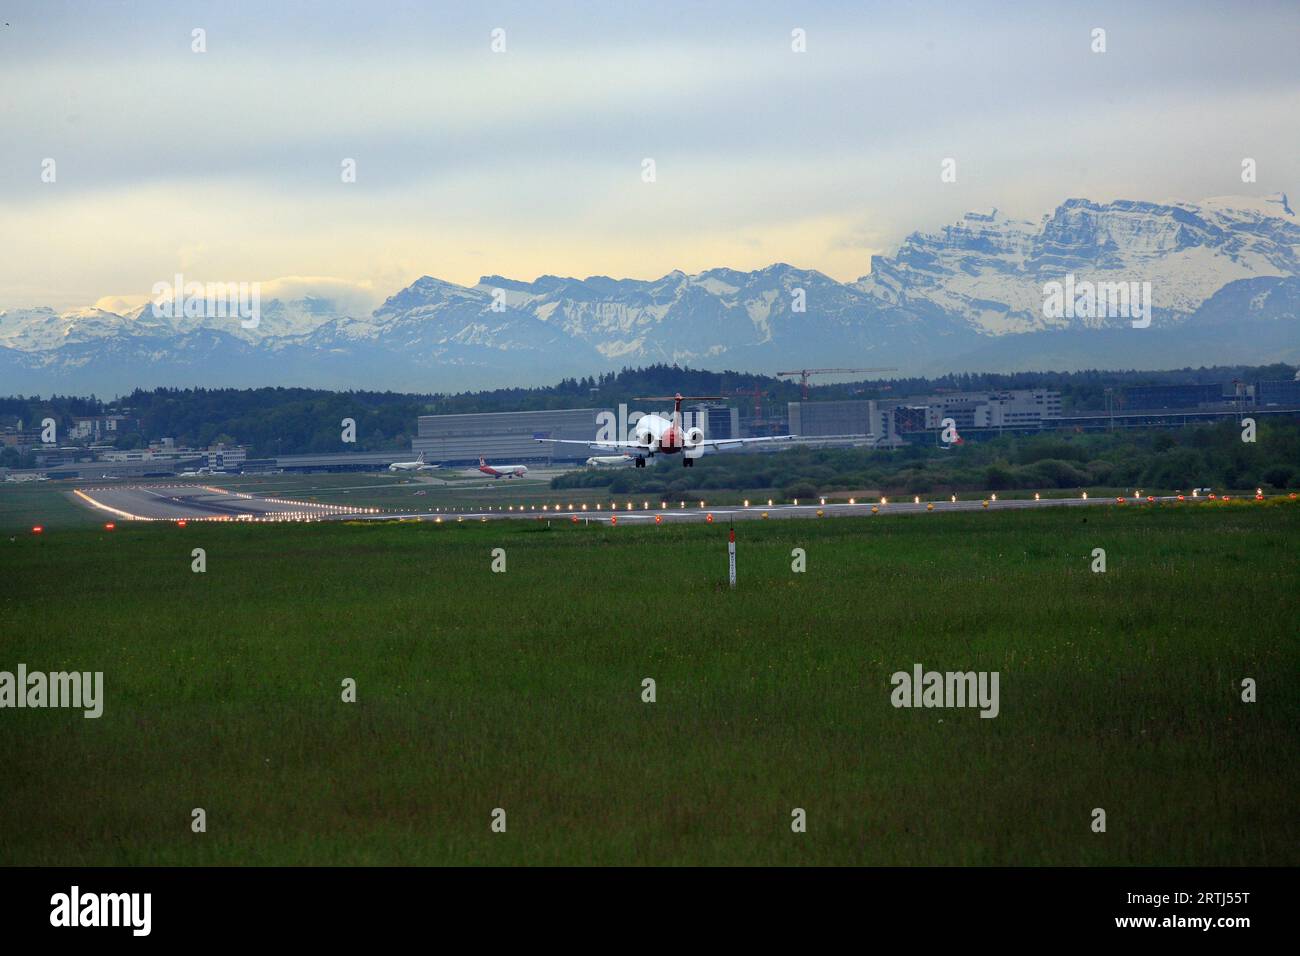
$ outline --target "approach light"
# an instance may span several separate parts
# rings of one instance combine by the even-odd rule
[[[743,501],[743,506],[747,508],[750,507],[750,501],[747,499]]]
[[[37,525],[32,527],[31,532],[38,535],[43,533],[44,530],[42,525]]]
[[[662,524],[662,515],[658,513],[655,517],[655,524]]]
[[[104,530],[111,531],[115,529],[115,523],[109,522],[104,525]]]
[[[856,504],[856,500],[854,498],[850,498],[848,503],[851,505],[855,505]]]
[[[618,520],[616,515],[612,515],[610,519],[610,523],[611,527],[616,526]]]
[[[1040,498],[1040,494],[1036,492],[1035,491],[1034,500],[1039,502]]]
[[[713,516],[711,512],[706,515],[706,522],[711,524],[713,521]]]

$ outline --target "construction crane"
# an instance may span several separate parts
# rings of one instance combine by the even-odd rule
[[[753,399],[753,418],[756,421],[762,417],[762,399],[764,392],[758,385],[754,385],[753,388],[747,389],[738,387],[734,389],[732,393],[736,396],[745,396]]]
[[[814,375],[883,372],[898,371],[893,367],[881,367],[877,368],[828,368],[806,369],[776,372],[777,376],[798,376],[801,380],[802,399],[806,401],[808,397],[809,387],[809,378]]]

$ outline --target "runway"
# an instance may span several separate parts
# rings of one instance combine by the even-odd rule
[[[562,503],[420,510],[386,509],[327,504],[289,498],[267,497],[231,491],[214,486],[187,484],[152,484],[146,485],[90,487],[74,491],[78,501],[117,519],[149,521],[225,521],[416,520],[440,523],[474,521],[525,520],[562,520],[575,523],[628,524],[772,520],[1007,510],[1061,507],[1116,506],[1134,507],[1214,500],[1231,501],[1232,497],[1154,496],[1121,498],[1094,496],[1046,498],[944,498],[927,501],[914,498],[786,504],[755,502],[745,505],[690,502],[685,506],[669,507],[669,503],[627,500],[581,506]],[[1255,495],[1242,500],[1263,499],[1267,496]]]
[[[373,516],[379,509],[360,509],[285,498],[265,497],[230,491],[214,486],[186,483],[182,484],[114,485],[76,489],[73,493],[78,501],[109,516],[125,520],[154,521],[207,521],[323,520],[329,518]]]

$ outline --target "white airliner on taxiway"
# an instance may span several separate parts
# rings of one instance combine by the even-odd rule
[[[602,451],[621,452],[633,456],[637,467],[645,467],[646,460],[658,454],[669,455],[682,453],[684,467],[692,467],[695,460],[705,452],[753,444],[765,444],[794,441],[797,435],[711,440],[704,437],[703,430],[698,427],[682,428],[681,405],[683,401],[717,400],[721,396],[684,397],[679,393],[670,398],[661,397],[639,398],[638,401],[674,401],[671,421],[657,414],[647,414],[636,420],[634,441],[590,441],[538,438],[533,440],[550,443],[580,445]]]
[[[425,471],[438,469],[440,466],[436,464],[428,464],[425,460],[425,453],[421,452],[415,461],[405,462],[395,462],[389,465],[388,470],[392,472],[411,471]]]

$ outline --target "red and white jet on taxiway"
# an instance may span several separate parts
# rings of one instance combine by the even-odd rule
[[[513,465],[491,466],[486,463],[485,458],[481,456],[480,458],[478,471],[495,478],[522,478],[527,474],[528,468],[523,465]]]
[[[703,430],[698,427],[683,428],[681,406],[683,401],[719,400],[722,396],[683,396],[679,393],[671,397],[638,398],[637,401],[674,401],[671,420],[656,414],[646,414],[635,422],[635,439],[626,441],[593,441],[535,438],[538,442],[579,445],[598,450],[628,454],[634,458],[636,467],[645,467],[647,460],[659,454],[665,455],[682,454],[684,467],[692,467],[695,460],[705,452],[754,444],[767,444],[794,441],[797,435],[712,440],[705,438]]]

